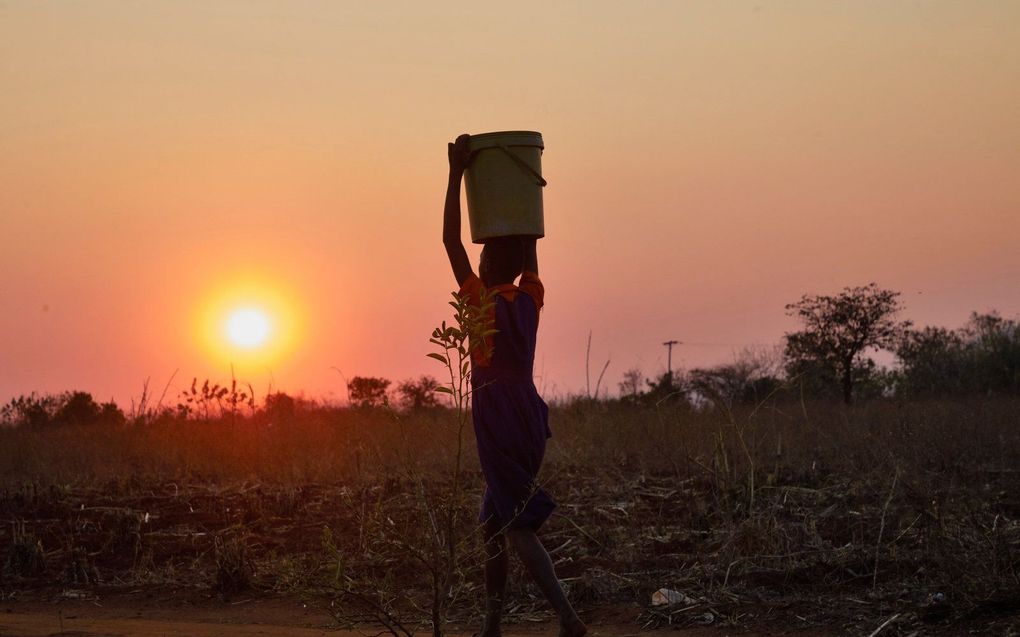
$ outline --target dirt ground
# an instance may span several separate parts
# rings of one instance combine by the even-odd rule
[[[951,403],[875,403],[850,411],[798,403],[741,415],[681,410],[667,417],[639,406],[593,405],[560,408],[546,486],[561,504],[541,532],[561,580],[595,636],[620,637],[658,630],[688,635],[840,635],[906,637],[925,635],[1020,635],[1020,437],[1015,423],[1020,404],[1011,400]],[[430,565],[445,565],[445,537],[463,537],[453,571],[449,634],[472,635],[483,589],[476,500],[483,488],[481,472],[469,467],[454,483],[447,469],[458,438],[425,414],[412,418],[357,412],[306,414],[283,428],[258,423],[171,421],[158,426],[0,431],[0,635],[148,635],[315,634],[356,624],[374,636],[373,600],[402,619],[422,620],[431,598]],[[506,634],[554,635],[547,606],[519,563],[511,561]],[[425,513],[457,510],[457,526],[449,536],[421,523]],[[652,605],[661,589],[677,594],[671,603]]]
[[[214,598],[175,597],[172,593],[154,595],[148,592],[134,591],[101,600],[54,598],[0,602],[0,637],[241,637],[271,635],[282,637],[311,637],[315,636],[364,637],[379,631],[367,626],[361,631],[338,630],[326,610],[311,602],[291,597],[243,598],[228,603]],[[639,608],[616,606],[586,616],[592,637],[620,637],[655,632],[681,635],[685,637],[723,637],[727,635],[801,635],[805,637],[822,637],[835,634],[818,628],[756,631],[745,628],[691,627],[675,630],[641,631],[634,621]],[[555,622],[547,620],[511,623],[505,627],[504,634],[534,637],[554,637],[557,631]],[[475,631],[467,626],[452,626],[448,633],[452,637],[469,637]]]

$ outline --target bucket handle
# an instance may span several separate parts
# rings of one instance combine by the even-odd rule
[[[526,172],[529,173],[536,178],[538,184],[542,187],[547,186],[547,182],[540,173],[535,170],[523,160],[511,151],[503,144],[499,144],[497,147],[505,153]]]

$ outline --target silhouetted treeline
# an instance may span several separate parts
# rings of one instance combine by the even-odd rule
[[[14,398],[0,409],[0,423],[10,426],[25,426],[35,428],[40,428],[57,425],[101,424],[120,425],[126,422],[125,414],[113,401],[98,404],[89,393],[80,391],[69,391],[63,393],[42,395],[35,393]]]
[[[391,381],[384,378],[354,376],[347,383],[348,403],[339,404],[271,391],[259,400],[250,384],[233,381],[228,385],[193,379],[190,385],[179,391],[175,400],[161,401],[155,405],[144,395],[127,409],[127,413],[113,401],[97,403],[89,393],[80,391],[46,394],[33,393],[15,398],[0,408],[0,425],[39,429],[62,425],[136,425],[179,420],[217,421],[245,419],[265,425],[285,425],[295,419],[314,413],[341,409],[386,410],[396,414],[443,409],[436,389],[440,384],[434,377],[423,375],[418,378],[405,380],[390,390]]]
[[[914,329],[911,322],[896,318],[903,309],[897,292],[871,285],[847,288],[835,295],[806,295],[786,309],[801,321],[803,329],[785,334],[782,351],[747,349],[737,355],[733,363],[666,374],[647,380],[639,369],[628,369],[619,385],[621,402],[657,404],[684,401],[694,406],[707,403],[756,404],[768,399],[789,400],[805,398],[846,401],[887,397],[910,398],[974,395],[1020,395],[1020,321],[1004,318],[997,313],[973,313],[967,324],[957,329],[934,327]],[[882,350],[895,355],[896,365],[881,368],[872,357]]]
[[[626,405],[703,407],[812,399],[849,402],[861,399],[1020,395],[1020,322],[1000,316],[997,312],[973,313],[966,325],[955,329],[928,327],[914,329],[911,322],[896,318],[903,309],[898,293],[871,285],[847,288],[835,295],[806,295],[786,309],[800,320],[803,328],[786,334],[781,348],[750,348],[738,353],[730,364],[660,374],[648,379],[639,368],[624,371],[617,398],[567,397],[560,402],[617,402]],[[176,404],[150,407],[145,395],[126,413],[112,401],[97,403],[90,394],[80,391],[16,397],[0,409],[0,425],[39,428],[61,425],[138,424],[177,419],[210,420],[247,418],[268,424],[282,424],[311,411],[346,408],[400,412],[438,411],[446,406],[437,391],[441,384],[429,375],[396,384],[382,377],[355,376],[346,381],[347,403],[341,406],[271,391],[259,402],[251,385],[234,380],[228,385],[194,381],[178,393]],[[895,366],[880,367],[872,357],[881,350],[895,355]]]
[[[898,393],[911,396],[936,396],[978,394],[1020,395],[1020,322],[1002,317],[994,312],[985,314],[973,313],[969,321],[964,327],[954,330],[932,327],[910,332],[898,343],[896,352],[902,367],[890,374],[891,383]]]

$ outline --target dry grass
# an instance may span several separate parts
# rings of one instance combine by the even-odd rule
[[[580,401],[555,408],[544,479],[562,505],[543,535],[573,596],[586,608],[609,605],[629,606],[640,625],[704,623],[744,626],[808,627],[821,624],[864,634],[897,612],[882,634],[907,634],[925,622],[927,631],[1014,622],[1020,605],[1020,400],[978,399],[956,402],[875,402],[847,408],[824,404],[781,404],[705,412]],[[71,585],[189,586],[227,593],[242,590],[295,592],[326,600],[340,575],[405,593],[385,601],[409,617],[428,605],[429,590],[420,568],[399,559],[391,544],[373,542],[373,525],[385,521],[400,531],[421,523],[415,489],[438,492],[447,486],[457,436],[451,414],[440,411],[420,414],[320,409],[271,425],[259,419],[230,422],[171,421],[127,428],[68,427],[44,431],[0,430],[0,563],[9,563],[0,585],[8,592]],[[542,609],[533,589],[519,576],[512,587],[512,615],[522,617]],[[454,608],[454,618],[475,613],[481,574],[471,570]],[[661,586],[684,592],[687,604],[651,608],[649,595]],[[477,467],[469,462],[464,478],[476,492],[482,487]],[[40,541],[46,559],[33,557]],[[322,542],[328,526],[332,545]]]

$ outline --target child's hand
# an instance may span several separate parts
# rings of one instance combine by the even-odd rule
[[[466,134],[462,134],[452,143],[448,143],[448,156],[451,170],[463,171],[467,168],[471,161],[470,140],[470,135]]]

